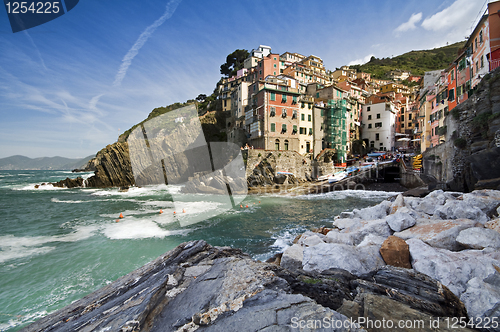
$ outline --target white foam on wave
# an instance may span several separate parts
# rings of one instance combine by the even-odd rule
[[[159,194],[163,193],[168,194],[168,190],[166,185],[157,185],[159,186],[135,187],[131,187],[126,191],[120,191],[118,188],[97,191],[91,194],[97,196],[111,196],[130,197],[134,197]]]
[[[296,196],[291,198],[296,198],[312,200],[325,199],[335,199],[339,200],[349,198],[372,199],[383,199],[391,197],[400,194],[401,192],[372,191],[367,190],[339,190],[321,194],[316,194]]]
[[[51,201],[55,203],[60,203],[75,204],[87,202],[89,202],[90,201],[86,201],[76,200],[75,201],[69,200],[60,200],[57,198],[51,198]]]
[[[45,254],[55,249],[55,246],[45,246],[46,244],[58,242],[74,242],[86,239],[92,236],[98,228],[95,226],[81,226],[74,232],[68,234],[51,236],[18,237],[11,235],[0,236],[0,263],[10,260],[15,259],[33,256],[36,255]]]
[[[296,236],[289,232],[290,231],[285,231],[284,233],[279,236],[275,237],[271,237],[276,240],[275,241],[271,246],[272,247],[278,250],[276,251],[278,252],[283,252],[284,250],[292,245],[292,243]]]
[[[129,219],[122,219],[118,222],[104,226],[102,233],[110,239],[118,240],[125,239],[133,239],[156,238],[163,238],[174,235],[184,235],[188,233],[188,230],[174,230],[174,231],[162,229],[157,223],[149,219],[141,219],[131,218]]]
[[[21,315],[23,314],[15,315],[14,314],[8,315],[13,318],[9,320],[8,323],[0,323],[0,331],[6,331],[10,329],[29,322],[33,322],[48,315],[48,311],[42,310],[44,311],[39,311],[32,313]]]
[[[37,191],[46,190],[65,190],[69,188],[54,187],[52,184],[47,184],[41,185],[38,183],[34,184],[31,184],[18,187],[17,186],[12,188],[14,190],[20,190],[24,191],[29,190],[29,191],[34,190],[39,190]],[[38,188],[34,187],[38,185],[39,185]]]

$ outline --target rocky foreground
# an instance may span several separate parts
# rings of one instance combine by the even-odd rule
[[[478,191],[467,194],[434,191],[425,198],[399,197],[373,207],[343,213],[335,220],[333,229],[321,229],[321,233],[306,232],[273,263],[256,262],[237,249],[213,247],[203,241],[185,243],[115,282],[28,326],[23,331],[322,331],[387,331],[393,329],[404,331],[468,331],[472,330],[499,331],[500,291],[500,254],[499,213],[500,191]]]

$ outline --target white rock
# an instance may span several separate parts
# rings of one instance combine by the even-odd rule
[[[293,244],[293,245],[285,249],[282,256],[280,266],[281,266],[288,269],[292,269],[302,268],[303,255],[303,251],[304,249],[301,245],[297,244]]]
[[[449,200],[454,200],[456,199],[452,194],[443,192],[442,190],[435,190],[430,193],[425,197],[417,204],[414,201],[412,204],[412,208],[418,211],[429,215],[433,215],[437,207],[445,204]]]
[[[494,212],[500,204],[500,198],[494,192],[496,191],[488,190],[480,190],[474,191],[463,195],[463,201],[471,206],[477,207],[482,211],[487,214],[487,213]]]
[[[375,270],[385,265],[385,264],[379,252],[379,246],[371,246],[355,247],[347,245],[326,243],[304,249],[303,268],[307,271],[316,271],[321,272],[333,268],[338,268],[346,270],[358,276]]]
[[[447,250],[434,248],[428,245],[419,239],[410,239],[406,241],[409,246],[410,253],[412,260],[412,267],[417,271],[425,274],[439,281],[450,289],[453,293],[459,297],[466,291],[468,281],[476,276],[481,280],[498,280],[498,272],[495,266],[500,266],[500,261],[486,251],[472,250],[465,250],[461,252],[454,252]]]
[[[378,219],[376,220],[362,221],[350,227],[348,227],[339,232],[335,233],[331,231],[327,234],[327,240],[324,242],[336,243],[340,243],[352,245],[356,245],[360,244],[367,235],[371,234],[379,236],[386,238],[393,233],[385,219]]]
[[[391,205],[391,208],[389,213],[392,214],[396,213],[399,209],[405,206],[405,202],[402,194],[398,194],[398,195],[395,200]]]
[[[326,237],[325,242],[330,243],[338,243],[342,244],[353,245],[355,244],[354,237],[352,233],[342,233],[336,230],[330,230],[332,231],[328,232]]]
[[[299,239],[298,243],[304,246],[312,246],[316,245],[320,243],[324,243],[324,242],[317,234],[313,234],[315,235],[305,236],[304,235]]]
[[[478,207],[472,206],[467,203],[463,201],[457,200],[452,201],[447,201],[444,205],[439,207],[434,210],[434,216],[445,220],[452,219],[465,218],[473,220],[485,224],[489,219],[485,213]]]
[[[417,220],[410,213],[413,212],[406,207],[401,207],[393,214],[391,214],[385,218],[386,222],[393,231],[398,232],[402,231],[415,225]]]
[[[436,221],[432,223],[422,224],[413,227],[400,232],[392,234],[406,240],[416,238],[421,240],[434,247],[456,251],[464,248],[455,240],[462,230],[475,226],[475,221],[467,219],[458,219],[456,220]]]
[[[353,210],[354,217],[359,218],[363,220],[370,220],[381,219],[385,218],[388,214],[390,210],[391,206],[391,202],[387,201],[382,201],[382,202],[372,207],[365,208],[360,210],[356,209]]]
[[[494,317],[500,317],[500,290],[499,288],[480,280],[480,278],[474,277],[467,284],[467,290],[460,297],[460,299],[464,304],[467,310],[469,317],[479,318]]]
[[[473,227],[461,231],[456,239],[457,242],[463,245],[468,248],[481,250],[487,247],[500,248],[500,234],[494,230],[486,228]]]
[[[333,222],[333,226],[334,226],[342,230],[346,228],[349,228],[354,226],[360,223],[361,221],[361,219],[357,218],[338,218]]]
[[[387,238],[387,237],[378,236],[373,234],[368,234],[358,246],[359,247],[367,246],[371,245],[375,245],[376,246],[381,247],[381,246]]]
[[[495,230],[495,231],[500,233],[500,218],[496,218],[496,219],[491,220],[486,223],[485,226],[486,227],[489,229]]]

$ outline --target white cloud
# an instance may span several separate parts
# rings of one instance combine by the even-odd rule
[[[441,11],[429,17],[425,18],[422,23],[422,27],[427,30],[438,31],[454,29],[459,29],[463,31],[469,29],[478,13],[481,9],[483,1],[460,0],[456,0],[453,4]]]
[[[350,62],[347,64],[349,65],[364,64],[370,61],[371,57],[375,55],[373,54],[369,54],[363,58],[357,59]]]
[[[113,86],[120,86],[132,62],[132,61],[139,52],[139,51],[159,26],[160,26],[168,19],[172,16],[176,9],[179,4],[182,0],[171,0],[167,5],[166,9],[163,15],[158,19],[151,25],[147,27],[145,31],[141,34],[135,43],[132,47],[123,58],[122,63],[117,73],[114,81]]]
[[[418,23],[422,18],[422,13],[420,12],[421,13],[416,13],[412,14],[410,18],[407,22],[403,23],[394,30],[395,33],[399,33],[407,31],[416,29],[416,23]]]

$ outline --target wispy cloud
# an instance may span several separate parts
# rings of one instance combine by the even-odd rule
[[[40,62],[42,66],[46,71],[47,69],[45,63],[40,51],[39,50],[34,41],[30,35],[27,31],[28,30],[25,30],[23,31],[26,36],[36,51],[37,54],[40,60]]]
[[[357,59],[350,62],[347,64],[349,65],[364,64],[370,61],[371,57],[375,55],[373,54],[369,54],[363,58]]]
[[[436,31],[440,31],[454,29],[459,29],[461,30],[469,28],[482,6],[482,1],[460,0],[456,0],[453,4],[441,11],[429,17],[425,18],[422,23],[422,27],[427,30]]]
[[[403,23],[397,27],[394,31],[395,34],[399,34],[406,31],[416,29],[416,23],[418,23],[422,18],[422,12],[418,12],[420,13],[413,13],[407,22]]]
[[[147,27],[145,31],[141,34],[135,43],[132,47],[127,53],[123,59],[120,67],[114,81],[113,86],[119,86],[122,82],[125,77],[129,67],[132,63],[133,59],[137,56],[140,50],[155,31],[158,27],[162,25],[165,21],[171,17],[182,0],[171,0],[167,5],[164,14],[151,25]]]

